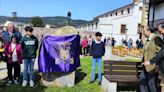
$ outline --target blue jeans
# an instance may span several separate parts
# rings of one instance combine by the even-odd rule
[[[27,78],[28,69],[30,73],[30,79],[31,81],[34,81],[34,62],[35,62],[35,58],[32,58],[32,59],[24,59],[24,62],[23,63],[24,63],[24,70],[23,70],[23,80],[27,80],[28,78]],[[29,69],[28,68],[29,68]]]
[[[102,58],[92,58],[92,75],[91,80],[94,81],[95,79],[95,74],[96,66],[96,62],[98,62],[98,81],[101,81],[102,77],[102,70],[101,72],[102,64]]]

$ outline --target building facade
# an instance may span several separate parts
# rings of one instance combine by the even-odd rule
[[[94,18],[94,20],[84,25],[79,26],[78,29],[82,31],[90,31],[95,32],[99,31],[99,32],[103,33],[103,38],[108,37],[113,37],[118,42],[115,44],[119,45],[121,44],[121,40],[123,39],[130,40],[128,39],[132,38],[134,42],[138,39],[139,39],[141,29],[142,15],[142,10],[143,2],[142,2],[138,0],[134,0],[134,2],[130,4],[114,10],[103,14],[98,16]]]
[[[160,23],[164,22],[164,0],[147,0],[145,1],[149,2],[149,11],[148,24],[154,28],[157,28],[157,25]]]

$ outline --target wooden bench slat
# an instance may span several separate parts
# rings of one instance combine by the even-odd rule
[[[133,62],[121,61],[117,61],[108,60],[104,61],[104,76],[111,82],[117,82],[119,86],[120,83],[121,85],[124,84],[128,86],[134,86],[134,85],[138,86],[139,82],[138,75],[139,75],[142,68],[141,63],[142,62]]]
[[[109,76],[104,76],[111,82],[132,82],[130,83],[134,82],[138,82],[140,80],[136,77],[138,76],[133,75],[133,76],[119,75],[111,75]]]
[[[115,65],[113,64],[118,65],[136,65],[138,63],[134,62],[130,62],[118,61],[111,61],[109,62],[103,62],[106,64]]]
[[[104,69],[115,70],[115,69],[118,70],[138,70],[136,69],[138,68],[134,67],[128,66],[130,67],[124,66],[109,66],[111,67],[107,66],[104,66]]]
[[[137,65],[141,62],[132,62],[120,61],[104,61],[104,64],[111,64],[124,65]]]
[[[128,75],[126,76],[131,75],[137,75],[139,73],[137,72],[131,72],[119,71],[105,71],[104,69],[104,74],[107,75]]]

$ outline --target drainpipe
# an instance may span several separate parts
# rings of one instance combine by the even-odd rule
[[[153,29],[154,27],[155,15],[156,7],[155,3],[154,5],[153,3],[153,14],[152,25]]]
[[[149,4],[148,15],[148,27],[150,24],[150,12],[151,4],[151,0],[149,0]]]

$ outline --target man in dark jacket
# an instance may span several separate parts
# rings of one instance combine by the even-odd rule
[[[9,23],[7,27],[7,31],[2,32],[2,35],[5,41],[5,45],[6,44],[10,42],[11,35],[12,37],[13,35],[17,37],[18,41],[20,41],[22,37],[22,34],[17,30],[15,30],[15,27],[13,23]]]
[[[161,47],[161,49],[158,53],[154,58],[152,58],[150,61],[146,61],[144,63],[145,66],[151,65],[149,64],[160,63],[161,64],[163,62],[163,64],[164,64],[163,60],[164,61],[164,46]],[[159,24],[159,26],[158,26],[158,31],[162,34],[164,35],[164,23]],[[164,75],[164,67],[163,67],[163,70],[160,71],[163,72]],[[164,39],[163,40],[164,40]],[[164,65],[163,65],[164,66]],[[162,68],[162,67],[161,67]]]
[[[162,90],[161,92],[164,92],[164,79],[163,81],[164,77],[164,47],[162,44],[161,47],[162,45],[161,49],[155,57],[148,61],[146,61],[143,63],[145,66],[149,66],[151,63],[151,65],[155,63],[158,63],[159,65],[159,67],[163,77],[162,79],[163,83],[162,81],[162,88],[161,86]],[[160,23],[158,27],[158,31],[162,34],[164,35],[164,23]],[[163,38],[163,40],[164,40],[164,39]],[[157,42],[156,41],[156,43],[157,43]]]
[[[102,74],[101,70],[102,66],[102,56],[104,55],[105,51],[105,46],[104,42],[101,41],[102,34],[99,32],[98,32],[94,35],[96,36],[96,40],[92,42],[91,50],[92,54],[92,75],[91,79],[90,84],[94,82],[95,78],[96,62],[98,62],[98,85],[101,85],[101,80]]]
[[[30,87],[34,87],[34,64],[36,56],[36,54],[38,47],[38,39],[32,34],[33,30],[33,28],[28,26],[25,28],[26,34],[22,39],[21,42],[22,50],[22,54],[24,66],[23,75],[23,81],[22,86],[26,86],[28,82],[27,81],[28,78],[27,77],[28,70],[30,70]],[[30,69],[27,68],[29,67]]]

